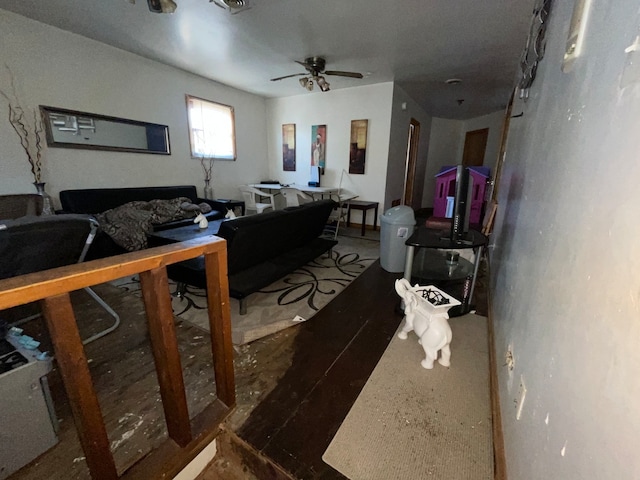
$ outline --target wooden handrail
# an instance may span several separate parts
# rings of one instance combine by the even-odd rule
[[[235,405],[235,386],[227,272],[226,241],[216,237],[205,237],[188,241],[20,276],[0,281],[0,310],[40,300],[54,348],[55,356],[69,400],[92,479],[111,480],[122,478],[170,478],[192,459],[214,437],[220,423]],[[142,292],[169,440],[119,477],[110,448],[105,426],[70,300],[70,292],[134,274],[140,274]],[[193,432],[190,424],[166,270],[166,265],[197,257],[204,254],[207,280],[207,299],[217,399],[201,414],[196,417]]]

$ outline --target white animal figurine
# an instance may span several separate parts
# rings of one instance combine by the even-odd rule
[[[434,306],[428,300],[423,298],[420,292],[425,290],[425,287],[416,286],[412,288],[409,282],[405,279],[400,279],[395,281],[395,288],[398,294],[404,301],[405,323],[398,335],[399,339],[407,339],[407,333],[413,330],[419,338],[418,342],[422,347],[426,355],[425,359],[420,362],[425,369],[432,369],[434,362],[438,357],[438,352],[441,351],[441,357],[437,362],[446,367],[450,366],[450,343],[452,339],[452,332],[447,320],[449,318],[448,309],[460,303],[451,297],[445,296],[450,299],[450,303],[444,305]]]
[[[237,217],[233,209],[227,209],[227,212],[225,216],[226,219],[234,219]]]
[[[200,213],[194,218],[193,222],[198,224],[199,228],[202,229],[206,229],[208,226],[208,221],[206,217],[201,213]]]

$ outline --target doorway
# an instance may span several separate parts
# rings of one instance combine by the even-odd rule
[[[481,166],[483,165],[488,136],[489,128],[482,129],[466,132],[462,163],[465,166]]]
[[[411,118],[409,128],[406,158],[405,168],[404,189],[402,204],[407,205],[412,207],[415,176],[420,129],[420,123],[415,118]]]

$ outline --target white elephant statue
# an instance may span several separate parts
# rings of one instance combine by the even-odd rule
[[[450,366],[450,343],[452,339],[452,332],[447,320],[449,318],[448,309],[461,303],[432,286],[422,287],[418,285],[412,287],[406,279],[400,279],[395,281],[395,289],[404,302],[404,324],[398,336],[401,339],[407,339],[407,332],[414,331],[419,338],[418,342],[424,350],[426,357],[420,364],[426,369],[432,369],[436,358],[440,364],[446,367]],[[450,301],[446,304],[434,305],[422,297],[421,292],[428,288],[436,290]],[[442,356],[438,360],[439,350]]]

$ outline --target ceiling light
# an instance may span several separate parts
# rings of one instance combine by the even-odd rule
[[[214,4],[219,7],[226,10],[232,14],[235,14],[248,9],[252,7],[249,4],[249,0],[209,0],[209,2]]]
[[[248,3],[244,0],[222,0],[222,2],[230,8],[235,9],[237,9],[245,7]]]
[[[177,5],[173,0],[147,0],[149,11],[156,13],[172,13],[176,11]]]
[[[313,82],[312,78],[304,77],[299,79],[299,82],[302,87],[307,89],[308,91],[312,91],[313,89]]]
[[[315,79],[322,92],[324,92],[329,91],[330,87],[330,85],[323,76],[319,76]]]

